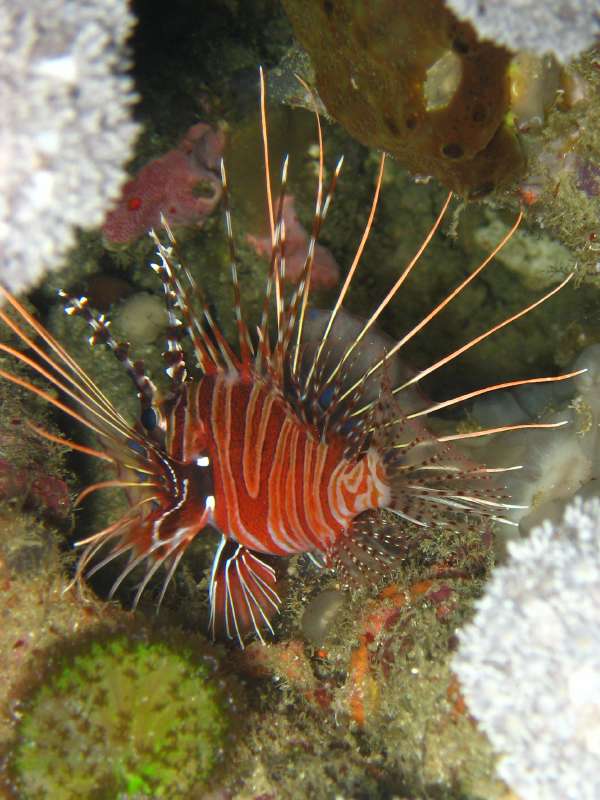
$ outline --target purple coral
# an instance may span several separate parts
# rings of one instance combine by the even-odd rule
[[[578,159],[576,169],[576,178],[577,188],[581,190],[588,197],[597,197],[600,193],[600,166],[593,162],[588,160]]]
[[[102,230],[107,241],[114,243],[128,243],[147,233],[150,229],[160,225],[161,213],[174,225],[201,225],[212,212],[221,199],[222,187],[218,170],[225,143],[223,131],[214,131],[208,124],[198,123],[189,129],[177,147],[146,164],[135,177],[125,184],[118,205],[108,214]]]

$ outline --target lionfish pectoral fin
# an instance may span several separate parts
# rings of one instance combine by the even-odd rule
[[[408,542],[403,535],[403,528],[379,510],[371,510],[362,513],[355,518],[347,530],[339,536],[327,554],[327,565],[335,570],[342,583],[350,586],[363,585],[377,578],[380,573],[404,558],[408,550]]]
[[[267,630],[273,635],[271,620],[279,610],[281,601],[275,589],[276,583],[276,575],[274,570],[254,552],[223,535],[214,558],[209,587],[210,617],[209,624],[210,634],[214,640],[223,634],[230,639],[237,638],[243,649],[246,635],[253,633],[264,643],[263,631]]]

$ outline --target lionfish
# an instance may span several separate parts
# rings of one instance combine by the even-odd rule
[[[221,166],[227,238],[229,242],[235,318],[239,342],[235,350],[226,339],[191,272],[179,262],[175,237],[164,219],[162,240],[154,230],[149,233],[156,246],[156,262],[151,265],[162,283],[168,315],[166,370],[170,380],[169,392],[160,399],[142,364],[131,359],[128,344],[115,341],[106,317],[91,310],[85,297],[64,296],[66,313],[82,315],[92,328],[91,344],[102,343],[111,350],[130,376],[140,400],[139,419],[131,425],[71,355],[4,287],[0,293],[16,313],[16,320],[0,308],[0,318],[20,340],[23,351],[1,343],[0,350],[28,366],[57,391],[59,396],[18,375],[1,369],[0,376],[34,393],[94,433],[104,448],[98,450],[36,428],[40,436],[114,465],[117,478],[87,486],[77,500],[98,490],[117,487],[128,491],[130,504],[125,514],[104,529],[75,544],[84,548],[73,581],[90,575],[126,553],[129,559],[110,590],[110,597],[137,566],[146,565],[134,599],[135,608],[149,582],[162,566],[166,571],[158,606],[190,542],[209,528],[221,533],[209,580],[210,632],[243,642],[253,632],[262,641],[282,603],[271,557],[307,553],[324,566],[336,570],[344,584],[373,576],[400,554],[403,527],[459,526],[499,518],[510,505],[491,474],[503,471],[473,464],[455,450],[452,441],[525,427],[553,427],[558,423],[517,425],[437,437],[418,421],[428,415],[497,390],[573,377],[576,373],[514,381],[489,386],[405,413],[398,398],[421,380],[558,293],[572,276],[537,300],[396,386],[389,384],[390,360],[480,274],[514,233],[522,217],[488,257],[394,345],[357,374],[354,365],[361,344],[411,272],[445,217],[451,193],[414,258],[338,357],[331,358],[335,327],[373,224],[383,178],[385,155],[381,159],[370,214],[353,261],[317,341],[306,336],[314,249],[342,167],[341,158],[325,188],[323,139],[318,113],[319,169],[313,225],[301,278],[294,290],[284,288],[286,241],[282,210],[286,189],[288,159],[284,160],[278,200],[271,187],[264,78],[261,70],[261,117],[265,175],[272,248],[261,319],[252,336],[243,314],[225,167]],[[200,375],[195,378],[181,345],[184,335],[190,338]],[[377,521],[382,508],[392,513],[397,525]]]

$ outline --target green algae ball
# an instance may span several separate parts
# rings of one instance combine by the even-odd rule
[[[25,800],[47,798],[54,800],[114,800],[131,797],[184,798],[195,796],[196,787],[201,787],[212,772],[228,739],[230,701],[217,675],[215,660],[166,643],[119,637],[103,642],[96,642],[86,651],[70,659],[62,659],[52,677],[35,692],[24,708],[11,765],[17,796]]]

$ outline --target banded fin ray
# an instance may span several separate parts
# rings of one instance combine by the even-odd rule
[[[214,557],[209,584],[209,594],[210,610],[209,629],[213,639],[222,633],[229,639],[237,639],[241,647],[244,648],[244,637],[253,632],[264,643],[262,632],[266,628],[273,635],[272,619],[279,612],[281,600],[275,589],[276,579],[275,570],[253,551],[224,536],[223,536]]]

